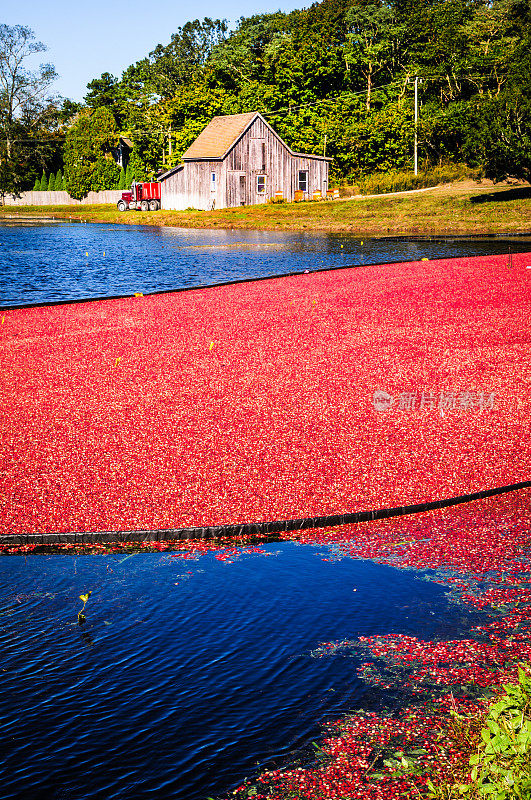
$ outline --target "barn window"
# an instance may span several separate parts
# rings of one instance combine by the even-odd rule
[[[260,194],[264,194],[266,191],[266,176],[264,175],[258,175],[257,178],[257,193]]]
[[[307,192],[308,190],[308,171],[299,171],[298,176],[298,188],[300,191]]]
[[[216,191],[216,174],[217,173],[213,172],[211,174],[211,191]]]

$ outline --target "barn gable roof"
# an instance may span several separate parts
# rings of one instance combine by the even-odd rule
[[[332,159],[321,156],[297,153],[291,150],[288,146],[260,114],[259,112],[248,112],[242,114],[217,116],[212,119],[182,156],[183,161],[196,160],[219,160],[223,159],[256,118],[260,118],[263,122],[282,143],[292,156],[301,156],[305,158],[314,158],[322,160],[331,161]]]
[[[183,155],[183,160],[198,159],[221,159],[240,137],[258,114],[256,111],[242,114],[219,116],[214,117]]]

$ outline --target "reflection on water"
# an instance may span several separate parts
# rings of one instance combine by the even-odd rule
[[[246,249],[259,248],[273,248],[277,249],[290,248],[290,244],[285,242],[269,242],[271,243],[263,242],[259,243],[251,242],[232,242],[234,243],[216,244],[188,245],[188,249],[206,249],[206,248],[222,250],[230,248],[242,248]]]
[[[361,238],[342,234],[324,234],[229,230],[197,230],[163,227],[66,223],[37,225],[0,225],[0,303],[4,306],[154,292],[311,270],[378,263],[530,251],[531,237],[435,240]]]

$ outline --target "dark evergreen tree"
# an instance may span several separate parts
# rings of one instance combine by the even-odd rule
[[[126,188],[129,188],[134,180],[135,180],[135,176],[132,163],[131,160],[128,163],[126,171]]]

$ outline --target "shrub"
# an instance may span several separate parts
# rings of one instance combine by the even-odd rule
[[[456,165],[451,164],[436,167],[428,171],[422,172],[416,175],[412,172],[394,172],[375,174],[358,179],[357,186],[362,194],[381,194],[425,188],[468,178],[476,179],[481,177],[481,171],[477,169],[472,169],[464,165]]]
[[[428,780],[429,797],[435,800],[482,800],[488,798],[499,800],[528,800],[531,796],[531,676],[528,669],[519,668],[519,682],[515,685],[503,685],[504,693],[491,704],[483,720],[476,751],[470,756],[469,763],[471,767],[470,782],[458,781],[451,785],[436,787]],[[457,719],[456,731],[467,731],[471,728],[467,718],[455,715]]]

